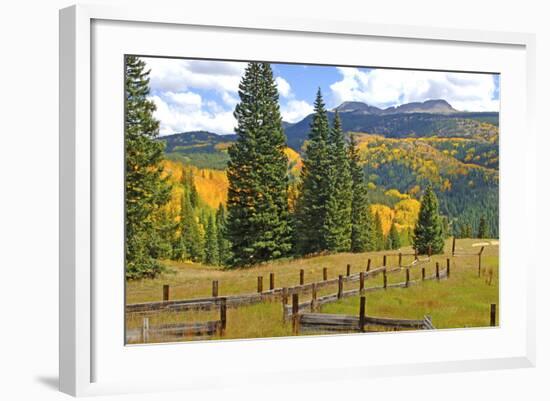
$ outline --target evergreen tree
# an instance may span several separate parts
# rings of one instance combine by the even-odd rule
[[[472,238],[472,230],[470,225],[466,224],[462,224],[460,230],[460,238]]]
[[[430,184],[426,190],[421,200],[421,204],[417,223],[415,227],[413,245],[416,250],[421,254],[428,254],[430,245],[432,254],[442,254],[444,245],[442,230],[441,218],[439,214],[439,207],[436,195]]]
[[[216,226],[217,230],[218,252],[218,265],[225,266],[231,258],[231,243],[225,238],[227,237],[225,228],[226,226],[226,213],[224,205],[221,202],[216,213]]]
[[[187,185],[189,189],[189,197],[191,204],[193,208],[197,208],[199,201],[199,197],[195,184],[193,171],[191,170],[189,173],[188,178]]]
[[[288,182],[287,173],[286,138],[283,131],[278,101],[278,93],[270,64],[253,62],[248,64],[239,86],[240,101],[235,110],[237,142],[229,148],[229,159],[227,171],[229,183],[228,196],[227,235],[232,245],[232,257],[230,262],[231,266],[247,266],[287,255],[291,248],[291,228],[289,222],[287,196]]]
[[[314,113],[309,132],[308,139],[302,163],[301,178],[301,183],[297,205],[296,218],[296,248],[298,254],[306,254],[318,252],[327,249],[325,224],[327,217],[327,206],[330,190],[330,182],[328,174],[330,164],[328,156],[328,147],[329,125],[327,114],[320,89],[319,88],[314,105]]]
[[[395,223],[392,223],[390,231],[388,235],[388,243],[387,248],[389,249],[396,250],[400,248],[401,246],[401,239]]]
[[[154,225],[155,213],[168,202],[171,188],[166,179],[162,178],[162,169],[160,165],[163,155],[163,144],[154,140],[158,136],[159,122],[152,117],[155,107],[154,103],[147,98],[149,93],[149,71],[145,71],[145,62],[134,56],[127,56],[125,60],[125,164],[125,192],[126,208],[125,225],[126,239],[125,248],[126,278],[131,279],[154,276],[160,272],[162,268],[153,255],[152,240],[158,236]]]
[[[189,194],[184,193],[182,197],[182,205],[180,223],[183,246],[187,253],[186,258],[196,262],[200,262],[203,260],[204,252],[204,240],[201,234],[201,231],[191,203]]]
[[[380,214],[376,211],[374,218],[374,233],[373,242],[374,250],[377,251],[384,250],[385,248],[385,241]]]
[[[214,216],[210,216],[208,219],[205,238],[205,256],[204,260],[206,264],[213,265],[217,265],[219,262],[219,254],[218,245],[217,230],[215,224]]]
[[[488,233],[488,229],[486,220],[484,216],[481,216],[479,223],[478,229],[478,233],[477,238],[487,238],[489,237]]]
[[[369,209],[369,204],[367,194],[367,188],[364,177],[364,172],[360,162],[360,157],[355,136],[351,134],[348,152],[349,164],[352,183],[351,221],[351,251],[357,253],[372,250],[373,247],[368,245],[371,243],[371,229],[372,221]]]
[[[352,224],[351,220],[352,196],[352,181],[345,140],[338,112],[335,112],[333,127],[328,136],[328,153],[329,169],[327,173],[329,180],[329,194],[327,204],[326,218],[324,227],[327,250],[337,252],[351,251],[351,238]]]

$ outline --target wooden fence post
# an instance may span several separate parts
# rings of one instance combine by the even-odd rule
[[[270,274],[270,282],[269,284],[270,290],[274,290],[275,286],[275,275],[272,271]]]
[[[282,287],[282,295],[281,300],[282,298],[283,314],[283,322],[286,322],[286,307],[288,303],[288,290],[285,286],[283,289]]]
[[[212,297],[216,298],[217,296],[218,298],[218,282],[219,281],[216,280],[212,281]]]
[[[366,309],[366,298],[365,296],[361,296],[360,301],[359,321],[359,328],[360,332],[364,332]]]
[[[440,263],[436,262],[436,279],[439,280],[440,278],[439,264]]]
[[[311,312],[315,312],[317,309],[317,289],[316,284],[315,282],[311,284],[312,288],[311,289],[312,293],[311,308]]]
[[[402,254],[400,251],[398,258],[398,266],[401,267],[402,267]]]
[[[369,258],[367,262],[367,266],[366,271],[368,272],[370,271],[371,263],[371,259]]]
[[[481,277],[481,273],[482,259],[482,254],[484,250],[484,247],[482,246],[478,255],[478,277]]]
[[[446,268],[446,274],[447,278],[450,278],[450,260],[448,257],[446,260],[447,263]]]
[[[298,295],[299,294],[295,293],[292,296],[292,324],[293,334],[297,334],[298,332],[299,318],[299,300]]]
[[[170,297],[170,286],[166,284],[164,285],[163,286],[163,301],[168,301]]]
[[[410,273],[409,268],[406,268],[406,269],[405,286],[408,287],[409,285],[410,277]]]
[[[431,257],[432,255],[432,247],[430,243],[428,246],[428,256]]]
[[[387,255],[383,255],[383,266],[386,267],[387,263]]]
[[[349,277],[351,273],[351,265],[349,264],[347,264],[346,269],[346,276],[348,276]]]
[[[453,237],[452,246],[452,256],[456,255],[455,254],[456,244],[456,239],[457,238]]]
[[[414,250],[414,256],[415,260],[418,260],[418,252],[416,248]]]
[[[422,276],[422,281],[426,280],[425,279],[425,267],[422,267],[422,274],[421,278]]]
[[[144,317],[143,319],[142,330],[142,339],[143,343],[147,343],[149,340],[149,319],[148,317]]]
[[[224,296],[220,301],[220,311],[221,331],[220,335],[224,335],[226,329],[227,313],[227,304],[226,299]]]
[[[304,269],[300,269],[300,285],[304,285]]]
[[[383,288],[386,289],[387,287],[387,273],[385,268],[383,271]]]
[[[326,267],[324,267],[323,270],[323,281],[327,281],[328,277],[328,271]]]
[[[496,326],[496,304],[491,304],[490,315],[490,326],[492,326],[492,327]]]
[[[337,298],[340,299],[342,298],[343,294],[343,277],[344,276],[340,275],[338,277],[338,289]]]
[[[257,291],[258,293],[262,293],[263,291],[263,278],[262,276],[258,276],[257,281]]]
[[[364,272],[360,272],[359,275],[359,288],[360,294],[363,294],[364,292],[364,281],[365,277]]]

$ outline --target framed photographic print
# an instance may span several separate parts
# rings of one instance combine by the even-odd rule
[[[60,11],[61,166],[60,359],[60,390],[76,395],[225,386],[250,380],[292,380],[293,374],[310,381],[329,369],[335,378],[351,370],[359,377],[391,374],[531,366],[534,362],[533,315],[530,245],[524,235],[535,212],[524,190],[533,184],[530,115],[533,109],[533,39],[531,35],[373,25],[366,23],[224,16],[223,20],[200,15],[77,6]]]

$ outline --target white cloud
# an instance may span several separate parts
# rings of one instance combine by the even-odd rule
[[[281,97],[285,98],[292,97],[292,92],[290,84],[284,78],[280,77],[275,77],[275,81],[277,85],[278,91]]]
[[[160,122],[160,135],[165,135],[182,132],[201,130],[213,132],[220,134],[227,134],[232,133],[236,124],[232,111],[227,111],[216,103],[212,101],[204,102],[200,95],[192,92],[166,92],[162,97],[156,95],[151,97],[157,108],[154,115]]]
[[[155,116],[160,122],[160,134],[165,135],[180,132],[199,130],[206,130],[221,134],[232,133],[236,123],[232,113],[238,101],[238,87],[247,63],[199,60],[167,59],[159,58],[143,58],[150,70],[150,86],[153,90],[151,98],[157,106]],[[206,91],[214,91],[219,97],[219,102],[212,100],[205,100],[201,95]]]
[[[330,86],[335,106],[345,101],[361,101],[377,107],[387,107],[415,101],[424,101],[430,99],[445,99],[455,108],[459,110],[476,111],[499,111],[499,101],[494,99],[495,85],[492,75],[486,74],[457,73],[380,69],[364,70],[347,68],[337,68],[342,76],[341,80],[336,82]]]
[[[305,117],[313,112],[313,106],[305,101],[301,100],[290,100],[281,106],[281,114],[284,121],[293,123],[297,122],[301,120]]]
[[[216,61],[169,59],[154,58],[143,58],[147,65],[151,69],[150,78],[150,85],[157,90],[164,91],[180,92],[190,89],[214,90],[221,93],[226,92],[237,93],[240,80],[246,66],[245,63]]]

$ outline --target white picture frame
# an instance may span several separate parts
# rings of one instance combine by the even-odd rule
[[[60,390],[76,396],[141,391],[163,391],[173,389],[197,389],[244,384],[253,377],[257,382],[278,381],[336,379],[350,376],[358,380],[372,376],[535,366],[534,314],[534,260],[530,259],[529,244],[513,233],[520,227],[533,232],[536,213],[524,190],[509,191],[513,185],[527,188],[535,186],[535,138],[532,126],[534,107],[534,35],[529,34],[370,24],[365,21],[347,21],[307,20],[235,13],[220,16],[195,13],[187,7],[175,10],[148,8],[114,8],[107,6],[79,5],[60,10]],[[122,133],[123,121],[120,117],[122,86],[116,87],[123,65],[112,80],[101,72],[123,53],[151,54],[153,44],[129,43],[146,30],[159,40],[177,31],[203,38],[202,45],[207,48],[214,42],[211,36],[216,34],[237,35],[253,42],[254,35],[261,35],[266,40],[338,41],[358,45],[401,45],[403,49],[435,45],[441,58],[430,67],[436,69],[504,71],[501,94],[502,101],[501,176],[505,180],[501,192],[501,261],[501,327],[496,329],[445,330],[440,332],[369,336],[356,335],[291,339],[271,339],[188,344],[125,347],[123,338],[117,338],[124,323],[116,321],[123,311],[123,271],[102,271],[110,254],[101,250],[101,240],[106,236],[119,256],[122,252],[121,236],[105,232],[104,213],[121,213],[121,199],[104,203],[101,198],[110,187],[122,192],[120,153],[121,135],[111,147],[93,133],[105,123]],[[210,360],[214,355],[234,361],[234,374],[222,375],[198,359]],[[103,119],[105,106],[93,102],[107,89],[119,92],[113,114]],[[369,343],[390,344],[396,352],[386,360],[369,351]],[[281,61],[293,61],[273,47],[265,46],[256,56]],[[174,364],[174,354],[193,360],[192,370],[178,364],[179,373],[165,374]],[[298,355],[301,363],[286,369],[283,353]],[[253,355],[270,359],[269,367],[250,366]],[[472,52],[480,57],[464,57],[461,63],[453,64],[452,53]],[[427,356],[409,348],[411,344],[419,348],[430,343],[435,352]],[[341,347],[361,347],[368,357],[360,359],[361,352],[344,353]],[[218,49],[218,58],[231,58],[232,47],[224,43],[224,54]],[[169,40],[155,51],[172,57]],[[101,179],[106,170],[119,171],[109,183]],[[326,352],[323,358],[315,358],[315,352],[321,341]],[[509,269],[512,265],[521,270],[512,283]],[[523,133],[521,145],[511,133],[513,129]],[[512,157],[518,165],[513,172],[509,167]],[[383,66],[390,66],[392,60],[387,54]],[[455,343],[453,353],[442,345]],[[106,334],[105,326],[113,326],[113,334]],[[287,54],[291,54],[295,45],[288,45]],[[491,68],[501,62],[503,70]],[[466,353],[462,343],[472,345]],[[510,212],[520,207],[520,213]]]

